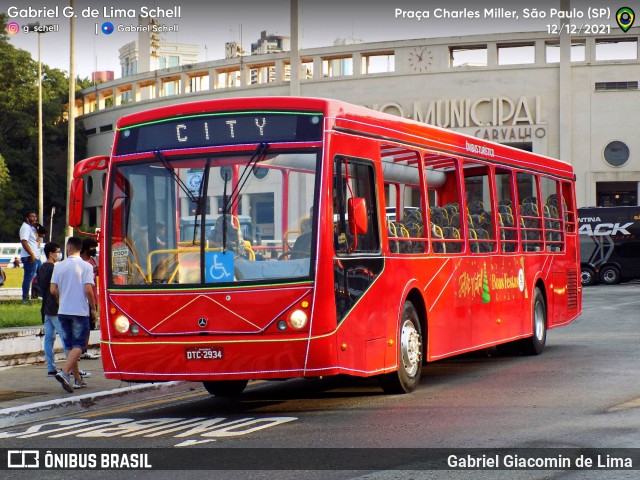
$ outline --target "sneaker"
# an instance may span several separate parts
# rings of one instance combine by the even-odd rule
[[[92,373],[81,369],[79,369],[78,372],[79,373],[81,377],[87,377],[87,378],[92,376]]]
[[[83,359],[92,360],[99,359],[100,357],[100,355],[90,354],[92,353],[86,352],[82,354],[80,358]]]
[[[57,370],[47,371],[47,376],[52,377],[53,377],[57,374]]]
[[[87,384],[85,380],[83,379],[80,380],[74,379],[73,387],[74,389],[78,389],[87,387]]]
[[[55,379],[60,382],[64,390],[70,393],[72,393],[74,389],[73,388],[72,384],[71,384],[69,376],[66,374],[61,370],[55,374]]]

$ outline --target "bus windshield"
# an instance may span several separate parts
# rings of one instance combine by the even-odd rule
[[[132,285],[138,287],[168,285],[210,286],[250,282],[298,281],[311,278],[315,226],[311,218],[316,188],[316,172],[319,150],[268,152],[266,146],[251,153],[180,157],[165,157],[158,153],[147,161],[115,163],[111,181],[109,210],[111,286]]]

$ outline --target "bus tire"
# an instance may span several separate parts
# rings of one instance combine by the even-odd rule
[[[601,269],[600,274],[600,283],[607,285],[615,285],[620,283],[621,279],[620,272],[616,267],[612,266],[606,266]]]
[[[581,270],[581,282],[582,286],[590,286],[595,284],[596,280],[596,276],[595,272],[592,268],[588,267],[582,267]]]
[[[547,312],[545,300],[541,290],[537,287],[535,288],[533,299],[533,313],[532,315],[533,335],[525,339],[521,340],[521,349],[524,354],[531,355],[538,355],[543,352],[546,342],[547,318]]]
[[[236,397],[241,395],[248,383],[248,380],[225,380],[221,381],[211,381],[203,382],[204,388],[212,395],[220,397]]]
[[[398,349],[398,370],[380,376],[379,381],[380,385],[385,393],[392,394],[400,394],[409,393],[415,390],[419,383],[421,374],[423,345],[421,328],[418,314],[412,302],[408,300],[404,304],[399,336],[397,343]]]

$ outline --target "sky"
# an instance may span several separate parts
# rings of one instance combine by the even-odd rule
[[[545,31],[547,24],[559,24],[560,18],[552,16],[552,9],[560,10],[560,1],[487,0],[480,2],[473,0],[409,0],[396,2],[377,0],[299,0],[301,48],[329,46],[337,39],[357,39],[367,42],[508,32]],[[75,0],[73,13],[78,16],[75,20],[76,72],[80,77],[89,77],[94,70],[114,70],[116,79],[120,77],[119,48],[137,38],[137,33],[118,31],[118,26],[136,25],[139,14],[158,8],[173,12],[178,5],[180,18],[158,18],[160,24],[178,27],[178,31],[162,35],[164,41],[199,45],[199,61],[224,59],[224,43],[230,41],[240,42],[248,52],[251,44],[259,39],[261,30],[282,35],[290,34],[290,13],[289,0],[236,0],[224,3],[214,0],[113,0],[108,3],[97,0]],[[40,34],[42,63],[69,72],[69,44],[70,20],[63,15],[69,12],[69,1],[23,0],[3,0],[0,11],[9,15],[8,21],[17,24],[17,32],[9,37],[10,44],[30,52],[37,61],[37,33],[26,33],[22,30],[29,22],[57,26],[58,31]],[[625,35],[617,25],[615,16],[618,9],[634,2],[607,0],[574,1],[569,5],[574,17],[571,22],[579,25],[599,23],[611,25],[612,35]],[[489,18],[483,10],[498,8],[514,13],[518,18]],[[609,8],[608,18],[589,19],[590,7]],[[112,22],[116,30],[108,36],[100,29],[105,22]],[[130,18],[113,18],[112,9],[124,11]],[[531,18],[535,12],[543,14],[546,18]],[[524,18],[528,8],[530,18]],[[636,9],[640,15],[640,4]]]

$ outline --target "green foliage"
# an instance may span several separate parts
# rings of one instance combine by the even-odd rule
[[[10,181],[10,175],[3,156],[0,153],[0,191],[2,191],[3,187],[9,183]]]
[[[6,276],[6,280],[4,285],[0,288],[21,288],[22,283],[24,276],[24,270],[21,268],[4,268]]]
[[[12,301],[0,301],[0,328],[7,328],[31,326],[42,326],[42,319],[40,311],[41,307],[41,300],[33,300],[29,305],[23,305],[19,299]]]
[[[9,43],[5,28],[7,20],[6,14],[0,14],[0,153],[4,159],[4,163],[11,180],[3,182],[2,172],[0,164],[0,242],[14,242],[18,240],[18,231],[23,219],[23,210],[38,207],[38,65],[28,52],[16,48]],[[48,228],[52,206],[57,210],[52,223],[54,236],[58,241],[64,237],[66,202],[66,182],[68,139],[68,80],[66,72],[42,64],[43,153],[44,218],[38,220]],[[81,122],[76,122],[76,160],[86,157],[86,138]]]

